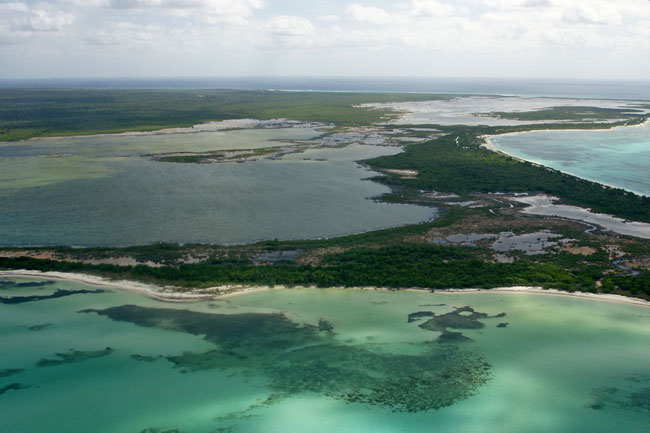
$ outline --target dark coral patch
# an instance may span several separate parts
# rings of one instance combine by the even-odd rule
[[[24,371],[24,369],[17,368],[15,369],[6,369],[0,370],[0,378],[5,377],[11,376],[17,374],[18,374]]]
[[[11,390],[17,390],[29,388],[31,386],[26,386],[19,383],[12,383],[3,387],[0,387],[0,395],[2,395]]]
[[[0,297],[0,304],[18,304],[22,303],[39,301],[64,297],[73,295],[78,294],[91,294],[104,293],[104,290],[68,290],[58,289],[53,293],[49,295],[18,296],[6,297]]]
[[[489,316],[488,314],[475,311],[472,307],[466,306],[458,308],[451,312],[439,315],[432,312],[428,312],[424,311],[413,313],[408,316],[408,321],[412,322],[424,317],[430,317],[430,319],[418,325],[420,328],[441,333],[437,340],[441,342],[462,341],[471,341],[471,339],[458,332],[449,331],[448,328],[455,329],[479,329],[485,326],[479,319],[484,319],[500,317],[505,317],[505,312],[494,316]]]
[[[215,344],[215,349],[200,353],[187,352],[166,358],[183,373],[212,369],[228,369],[247,375],[256,375],[266,377],[275,396],[288,396],[304,392],[315,392],[337,399],[374,405],[397,411],[414,412],[441,408],[474,394],[490,377],[490,366],[480,354],[455,344],[433,345],[423,343],[422,350],[417,356],[381,352],[373,342],[363,345],[347,345],[336,342],[332,337],[333,325],[322,318],[318,326],[297,324],[281,314],[215,314],[173,309],[159,309],[127,305],[103,310],[86,310],[117,320],[130,322],[140,326],[154,327],[197,335]]]
[[[43,358],[36,363],[36,366],[41,367],[47,367],[73,363],[84,361],[90,359],[97,358],[109,355],[115,351],[111,347],[106,347],[105,349],[93,351],[84,351],[70,350],[70,352],[64,353],[56,353],[55,356],[60,359],[49,359]]]

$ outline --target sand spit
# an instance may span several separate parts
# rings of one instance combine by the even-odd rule
[[[192,289],[180,292],[177,287],[167,286],[163,287],[126,280],[113,280],[86,274],[55,272],[44,272],[28,270],[13,270],[11,271],[0,271],[0,277],[31,277],[57,279],[78,282],[95,286],[131,291],[155,299],[168,302],[189,302],[224,298],[287,288],[283,286],[220,286],[203,289]],[[650,302],[643,299],[635,298],[612,294],[601,294],[582,292],[568,292],[531,286],[514,286],[489,289],[455,289],[433,290],[416,288],[398,289],[374,287],[337,288],[347,290],[404,291],[421,293],[425,292],[437,294],[459,294],[478,293],[507,294],[526,294],[545,295],[572,298],[578,298],[632,305],[650,307]]]

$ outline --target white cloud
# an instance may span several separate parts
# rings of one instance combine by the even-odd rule
[[[75,22],[75,15],[69,12],[60,9],[49,3],[39,3],[35,5],[31,5],[23,2],[5,2],[0,4],[0,41],[3,43],[17,43],[33,36],[38,33],[45,32],[53,33],[62,31],[70,27]]]
[[[147,45],[151,46],[157,39],[155,34],[160,32],[161,28],[157,26],[143,26],[128,22],[118,22],[108,28],[97,31],[91,34],[86,40],[93,45],[111,45],[127,49],[137,46]]]
[[[151,8],[174,9],[206,9],[215,11],[219,10],[227,14],[233,14],[260,9],[266,5],[265,0],[106,0],[108,6],[117,9],[142,9]]]
[[[451,15],[453,11],[453,7],[451,5],[435,0],[413,0],[411,6],[411,14],[418,16],[447,16]]]
[[[43,9],[36,9],[31,12],[30,23],[31,28],[35,31],[43,31],[47,32],[52,31],[59,31],[68,27],[74,22],[75,18],[72,13],[61,11],[50,11]]]
[[[435,74],[443,66],[448,73],[482,74],[497,71],[511,72],[509,67],[520,65],[542,66],[571,74],[573,70],[586,70],[593,65],[595,73],[620,66],[621,74],[647,75],[650,70],[650,5],[647,0],[399,0],[395,2],[362,0],[337,0],[300,3],[300,13],[292,14],[287,2],[258,0],[0,0],[0,65],[11,64],[15,71],[20,58],[46,59],[53,64],[60,61],[62,71],[67,67],[54,53],[73,53],[78,59],[91,59],[68,67],[73,75],[90,63],[99,62],[109,68],[118,63],[129,73],[124,59],[153,75],[162,73],[152,65],[174,64],[177,69],[192,75],[224,71],[263,75],[271,70],[292,73],[297,66],[314,74],[343,73],[380,73],[387,75],[400,71]],[[624,59],[628,52],[634,60],[634,71]],[[178,61],[169,62],[162,53],[178,56]],[[139,54],[129,57],[130,49]],[[272,62],[276,69],[266,69]],[[193,69],[198,64],[205,69]]]
[[[346,12],[353,17],[356,21],[363,22],[367,22],[375,24],[385,24],[392,21],[391,15],[388,14],[384,9],[373,6],[365,6],[355,3],[353,3],[347,7]]]
[[[319,20],[327,22],[339,22],[341,19],[339,15],[322,15],[318,17]]]
[[[30,10],[29,9],[26,3],[20,2],[2,2],[4,3],[0,3],[0,11],[19,12],[27,12]]]
[[[601,3],[602,4],[594,5],[578,4],[573,8],[566,11],[564,17],[566,21],[590,24],[616,24],[620,23],[622,18],[619,11],[607,4]]]
[[[315,29],[312,23],[307,19],[303,17],[295,16],[280,15],[272,18],[267,22],[266,28],[272,35],[281,38],[290,39],[294,41],[299,38],[309,37],[314,34]]]

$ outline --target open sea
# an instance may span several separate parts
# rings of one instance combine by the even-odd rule
[[[541,79],[452,78],[396,77],[196,77],[184,78],[141,78],[135,79],[101,78],[47,79],[0,79],[0,88],[62,88],[127,89],[262,89],[316,91],[381,92],[415,92],[457,94],[508,95],[554,97],[621,99],[637,99],[650,100],[650,80],[639,81],[585,80],[559,79],[553,80]]]

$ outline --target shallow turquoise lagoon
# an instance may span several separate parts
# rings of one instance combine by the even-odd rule
[[[650,123],[643,126],[636,126],[603,130],[595,130],[537,131],[496,136],[491,139],[497,148],[517,157],[535,162],[591,180],[621,188],[641,194],[650,196],[650,178],[647,171],[650,166]]]
[[[287,144],[277,140],[303,140],[319,136],[322,131],[306,128],[255,129],[178,134],[104,136],[30,140],[13,143],[0,143],[0,245],[36,245],[123,246],[158,242],[235,244],[267,239],[295,239],[329,237],[425,221],[437,215],[434,209],[408,205],[377,203],[371,199],[390,190],[386,187],[366,179],[376,175],[353,161],[400,152],[397,148],[353,144],[344,148],[312,149],[275,160],[219,164],[182,164],[154,161],[145,155],[155,153],[270,147]]]
[[[94,293],[95,287],[60,280],[46,285],[41,279],[0,279],[0,414],[0,432],[24,433],[93,431],[98,433],[183,432],[439,432],[650,432],[650,308],[542,295],[481,293],[441,294],[330,289],[284,289],[196,303],[164,303],[121,291]]]

